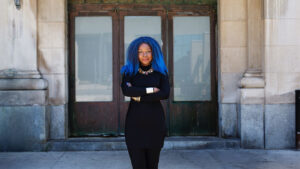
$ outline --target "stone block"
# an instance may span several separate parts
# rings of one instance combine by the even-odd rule
[[[239,85],[238,87],[239,82],[242,77],[243,73],[222,73],[221,76],[221,102],[224,103],[237,103],[239,98],[238,91]]]
[[[66,34],[66,30],[65,28],[66,24],[63,22],[39,22],[38,25],[38,39],[39,45],[38,47],[39,49],[44,48],[66,48],[65,38]]]
[[[0,90],[35,90],[42,90],[47,89],[48,83],[45,79],[0,79]]]
[[[45,107],[43,106],[1,106],[0,109],[0,151],[43,151],[43,145],[45,144],[48,137],[48,118],[46,114]]]
[[[247,22],[245,21],[224,21],[220,23],[220,46],[221,48],[228,47],[246,47],[247,45]]]
[[[67,103],[68,98],[68,94],[67,88],[68,90],[67,83],[67,75],[65,74],[44,74],[43,77],[48,80],[48,104],[51,105],[61,105]]]
[[[265,21],[265,45],[268,46],[296,46],[300,44],[300,20],[298,19],[279,19],[281,20],[275,19],[268,19],[266,20]]]
[[[300,17],[300,12],[298,9],[298,8],[300,5],[300,1],[298,0],[284,0],[286,1],[280,0],[265,0],[264,7],[266,8],[264,9],[265,13],[264,15],[266,19],[287,19],[299,19]]]
[[[300,61],[300,50],[298,46],[266,46],[265,49],[265,72],[272,73],[299,73],[300,71],[300,65],[299,67]]]
[[[247,16],[247,0],[220,0],[219,2],[220,10],[220,14],[221,20],[246,20]]]
[[[237,109],[236,104],[220,104],[220,112],[219,116],[220,122],[219,120],[220,131],[221,137],[237,137],[237,119],[238,121],[237,113]]]
[[[245,71],[247,67],[247,52],[246,47],[238,47],[234,48],[221,48],[220,50],[220,54],[221,60],[220,58],[221,64],[221,72],[227,72],[225,73],[234,72],[236,73],[241,72],[245,72]]]
[[[241,88],[240,90],[239,88],[240,104],[264,104],[265,97],[265,93],[264,88]]]
[[[263,149],[264,147],[264,105],[258,104],[241,104],[240,111],[241,129],[240,127],[241,141],[241,147],[243,148],[250,149],[254,148],[255,149]]]
[[[65,105],[53,106],[49,105],[51,106],[47,106],[47,111],[50,115],[50,138],[53,139],[64,139],[68,138],[68,118],[67,107],[69,106]]]
[[[296,147],[295,136],[295,105],[293,104],[269,104],[265,105],[265,148],[268,149],[281,149],[294,148]]]
[[[266,103],[269,104],[292,103],[295,103],[295,90],[300,88],[300,82],[299,84],[300,78],[300,73],[265,73],[266,85],[266,89],[265,87],[266,93]]]
[[[67,3],[65,2],[68,0],[38,0],[38,19],[39,21],[56,22],[65,22],[66,16],[67,6],[66,8]]]
[[[37,12],[37,4],[36,0],[23,0],[21,10],[17,10],[15,5],[13,1],[1,1],[0,9],[1,13],[0,18],[0,37],[0,68],[3,69],[15,68],[27,70],[36,70],[37,66],[37,57],[36,53],[37,47]]]
[[[0,105],[8,106],[11,105],[11,106],[16,105],[45,105],[46,103],[46,98],[47,90],[1,90],[0,93]]]
[[[49,49],[40,49],[38,54],[39,60],[38,58],[39,65],[39,69],[42,74],[63,73],[66,73],[67,71],[66,58],[67,58],[65,49],[63,48],[55,48],[51,49],[47,48]]]

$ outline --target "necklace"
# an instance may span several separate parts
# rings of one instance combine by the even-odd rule
[[[149,70],[145,71],[140,68],[139,68],[138,72],[145,75],[149,75],[148,74],[153,72],[152,66]]]

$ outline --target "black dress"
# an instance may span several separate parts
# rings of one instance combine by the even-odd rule
[[[166,127],[164,111],[160,101],[169,97],[170,89],[168,75],[164,75],[158,71],[154,71],[147,75],[142,74],[138,73],[132,76],[126,75],[123,74],[121,86],[124,95],[129,97],[134,96],[141,96],[140,103],[132,99],[130,101],[125,121],[125,139],[127,147],[132,148],[162,148],[164,144],[164,139],[166,135],[167,131],[167,127]],[[146,94],[146,87],[156,87],[160,89],[160,91],[156,93]],[[150,65],[148,66],[141,66],[142,70],[147,70],[152,66]],[[129,82],[133,85],[130,87],[127,86],[126,82]]]

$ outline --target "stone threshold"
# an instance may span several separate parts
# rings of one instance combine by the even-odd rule
[[[59,140],[48,140],[45,146],[45,151],[104,151],[123,150],[127,150],[125,142],[125,136],[121,137],[83,137],[71,138]],[[240,138],[223,138],[211,136],[172,136],[170,137],[166,137],[165,140],[163,150],[167,150],[174,149],[172,150],[187,149],[240,149]]]

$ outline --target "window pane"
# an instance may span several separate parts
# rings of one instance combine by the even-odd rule
[[[159,16],[125,16],[124,21],[124,44],[125,60],[126,62],[126,57],[127,49],[130,43],[135,39],[141,36],[149,36],[155,39],[160,45],[162,48],[161,31],[161,17]],[[125,96],[125,100],[129,102],[130,98]]]
[[[174,59],[173,63],[174,69],[174,101],[203,101],[211,99],[210,69],[210,21],[208,16],[177,16],[173,18],[174,32],[174,48],[173,46]]]
[[[76,101],[112,101],[112,87],[113,89],[112,80],[112,20],[111,16],[103,16],[99,17],[75,17],[75,59],[76,67],[75,65],[76,95]]]

